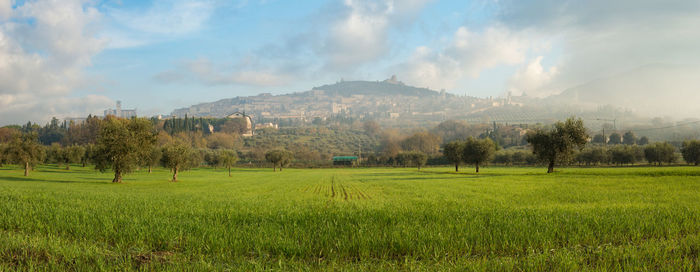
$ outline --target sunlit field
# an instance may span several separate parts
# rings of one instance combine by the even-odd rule
[[[281,173],[268,169],[235,169],[231,178],[225,169],[198,169],[182,173],[177,183],[171,183],[168,170],[142,171],[125,176],[124,184],[111,184],[111,173],[101,173],[75,165],[68,171],[56,166],[41,166],[25,178],[21,169],[10,166],[0,167],[0,270],[170,270],[304,270],[308,269],[357,270],[503,270],[507,271],[602,270],[698,271],[700,267],[700,167],[568,168],[547,176],[545,168],[484,168],[478,176],[468,167],[455,174],[451,168],[339,169],[285,169]]]

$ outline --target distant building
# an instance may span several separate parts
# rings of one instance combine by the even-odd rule
[[[232,118],[230,119],[239,118],[243,118],[245,121],[246,125],[246,129],[242,136],[247,137],[253,136],[253,122],[252,118],[244,113],[239,112],[235,112],[226,116],[228,117],[226,118]]]
[[[136,117],[137,116],[136,111],[136,109],[122,109],[121,106],[121,101],[117,101],[116,104],[116,109],[108,109],[104,111],[104,115],[105,117],[111,115],[117,117],[129,119],[128,118]]]

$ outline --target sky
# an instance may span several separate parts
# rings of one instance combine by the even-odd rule
[[[681,72],[693,73],[700,63],[700,1],[599,0],[581,1],[553,0],[467,0],[455,1],[423,0],[315,0],[293,1],[271,0],[138,0],[0,0],[0,125],[32,122],[45,123],[53,116],[60,118],[98,114],[121,99],[124,108],[136,108],[141,116],[171,113],[173,109],[221,99],[267,92],[281,94],[308,90],[313,87],[345,80],[382,80],[394,75],[406,84],[474,96],[501,96],[508,92],[543,97],[598,79],[653,65],[679,65]]]

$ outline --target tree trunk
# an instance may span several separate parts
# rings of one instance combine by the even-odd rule
[[[229,165],[228,170],[228,174],[230,178],[231,176],[231,168]]]
[[[554,171],[554,162],[552,161],[550,161],[548,167],[548,172],[546,173],[553,173]]]
[[[66,170],[70,170],[70,164],[66,164]]]
[[[114,180],[113,178],[113,183],[122,183],[122,174],[120,170],[116,170],[115,173]]]
[[[28,176],[29,172],[29,163],[27,162],[25,162],[24,172],[24,176]]]
[[[152,174],[152,166],[149,165],[148,170],[149,175],[151,172]]]
[[[476,168],[476,173],[479,173],[479,164],[477,164],[479,163],[475,164]]]
[[[273,172],[276,172],[276,164],[273,164]]]
[[[421,166],[419,164],[418,166],[418,170],[420,171],[421,170]]]
[[[172,182],[177,182],[177,180],[178,168],[176,167],[174,168],[173,169],[173,177]]]
[[[280,172],[284,171],[283,170],[283,168],[281,164],[279,168]]]
[[[455,164],[455,171],[458,172],[459,172],[459,164]]]

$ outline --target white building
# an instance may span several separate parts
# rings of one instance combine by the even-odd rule
[[[116,104],[116,109],[108,109],[104,111],[104,115],[105,117],[111,115],[117,117],[124,118],[128,119],[137,116],[136,111],[136,109],[121,109],[121,101],[117,101]]]

